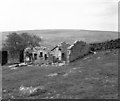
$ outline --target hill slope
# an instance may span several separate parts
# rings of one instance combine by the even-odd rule
[[[50,30],[31,30],[17,31],[13,31],[13,32],[20,33],[26,32],[29,33],[37,35],[41,37],[43,37],[43,41],[42,44],[47,46],[49,46],[47,47],[52,46],[52,47],[63,41],[65,41],[71,44],[76,40],[82,40],[87,42],[102,41],[113,39],[118,38],[118,34],[117,32],[107,31],[103,31],[87,30],[66,30],[68,29],[64,30],[61,29],[57,30],[52,29]],[[3,32],[2,34],[3,36],[1,40],[4,40],[7,34],[10,33],[12,32],[10,32]]]
[[[34,98],[41,99],[39,98],[50,99],[57,99],[55,98],[62,99],[73,99],[117,99],[118,97],[118,52],[119,51],[115,50],[111,52],[109,51],[105,51],[97,52],[97,54],[91,55],[88,56],[69,65],[61,66],[62,67],[56,66],[41,66],[43,67],[37,66],[26,66],[15,69],[8,68],[7,66],[3,66],[2,73],[2,78],[3,98],[12,98],[10,97],[17,98]],[[33,87],[44,86],[44,90],[43,91],[39,91],[33,95],[29,96],[29,95],[22,96],[25,94],[18,91],[21,85],[29,87],[31,86]]]

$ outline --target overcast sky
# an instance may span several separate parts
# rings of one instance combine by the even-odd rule
[[[39,29],[37,30],[44,29],[79,29],[98,30],[117,31],[118,29],[118,1],[120,0],[0,0],[0,31],[5,31],[24,30],[30,30]]]

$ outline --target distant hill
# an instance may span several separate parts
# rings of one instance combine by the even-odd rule
[[[105,31],[89,30],[75,30],[63,29],[65,30],[61,29],[55,29],[57,30],[52,29],[50,30],[28,30],[18,31],[2,32],[2,38],[0,35],[0,40],[4,40],[8,34],[13,32],[20,33],[26,32],[28,33],[37,35],[43,39],[43,42],[40,44],[47,46],[47,47],[51,47],[51,46],[53,47],[63,41],[65,41],[71,44],[76,40],[82,40],[89,43],[92,42],[99,42],[108,40],[113,39],[119,38],[118,37],[118,32],[112,31]]]

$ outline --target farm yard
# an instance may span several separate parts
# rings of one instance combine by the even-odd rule
[[[50,65],[37,66],[32,65],[17,67],[13,68],[6,65],[2,66],[2,99],[7,98],[16,99],[14,98],[21,99],[118,99],[118,49],[114,49],[110,51],[109,50],[103,51],[99,51],[95,54],[92,54],[88,55],[81,59],[76,60],[76,61],[69,64],[61,65],[63,66],[54,65],[48,66]]]

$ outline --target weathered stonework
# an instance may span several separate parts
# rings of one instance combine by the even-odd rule
[[[80,41],[75,41],[74,44],[69,47],[68,48],[68,62],[72,62],[79,58],[81,58],[85,55],[88,54],[89,50],[89,46],[86,42]]]
[[[22,62],[37,64],[49,64],[58,62],[58,63],[62,62],[69,63],[74,61],[79,58],[81,58],[85,55],[88,54],[89,50],[89,44],[86,43],[82,41],[75,41],[74,44],[70,45],[64,42],[62,42],[51,50],[50,50],[45,47],[29,47],[25,49],[24,50],[23,54],[25,55],[23,57],[24,61]],[[17,53],[13,55],[15,56],[13,58],[9,53],[8,56],[8,63],[20,63],[20,52]]]
[[[51,50],[52,55],[54,56],[57,62],[60,62],[67,61],[67,49],[70,45],[64,42],[61,42],[60,44],[55,47]]]
[[[25,49],[24,52],[24,61],[27,62],[31,62],[36,64],[37,63],[41,64],[46,62],[48,59],[48,51],[46,47],[29,47]]]

